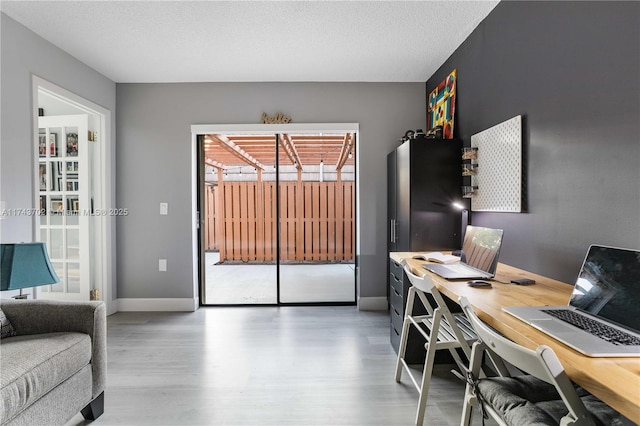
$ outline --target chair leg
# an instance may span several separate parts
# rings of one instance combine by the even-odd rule
[[[425,345],[426,353],[422,379],[420,388],[420,392],[416,417],[416,425],[420,426],[424,423],[424,418],[428,396],[430,381],[434,364],[437,341],[440,323],[442,317],[438,309],[436,309],[433,319],[429,340]]]
[[[473,397],[471,393],[471,387],[467,384],[463,401],[463,409],[460,426],[471,426],[472,412],[471,398]]]
[[[408,292],[407,303],[405,309],[405,313],[401,335],[400,343],[396,365],[395,374],[395,378],[396,382],[400,382],[403,369],[403,365],[402,362],[405,356],[408,337],[410,327],[411,323],[406,317],[412,315],[413,305],[414,305],[415,291],[416,291],[412,286]]]
[[[475,394],[473,388],[468,381],[465,388],[465,393],[463,403],[463,409],[460,426],[470,426],[473,412],[473,406],[479,404],[478,398]],[[477,378],[482,370],[482,365],[484,349],[485,348],[484,343],[477,341],[472,345],[469,363],[469,371],[472,377]]]

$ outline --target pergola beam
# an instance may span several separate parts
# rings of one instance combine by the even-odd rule
[[[351,152],[352,148],[352,134],[347,132],[344,136],[340,154],[338,160],[336,164],[336,171],[340,171],[349,157],[349,153]]]
[[[225,135],[213,135],[214,141],[216,140],[221,147],[229,152],[249,165],[264,170],[265,166],[244,150],[226,137]]]
[[[291,140],[288,134],[281,134],[280,143],[292,164],[294,164],[298,170],[302,170],[302,163],[294,143]]]
[[[217,161],[207,158],[205,160],[205,164],[213,167],[220,170],[224,170],[226,167],[225,165]]]

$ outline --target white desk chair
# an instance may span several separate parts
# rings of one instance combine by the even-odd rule
[[[471,425],[472,407],[479,407],[481,412],[489,414],[501,425],[523,426],[528,425],[600,425],[604,426],[627,424],[626,419],[602,402],[582,389],[575,387],[566,374],[558,358],[550,347],[541,345],[534,351],[521,346],[499,334],[480,320],[466,298],[461,298],[460,303],[478,336],[479,340],[473,344],[467,381],[461,425],[466,426]],[[480,369],[484,352],[488,353],[495,362],[501,359],[523,371],[526,375],[510,377],[503,363],[500,372],[502,377],[480,378]]]
[[[417,426],[423,424],[430,381],[436,350],[448,349],[461,371],[466,371],[466,365],[461,359],[456,349],[461,347],[468,359],[470,355],[470,343],[476,340],[476,336],[468,320],[462,313],[452,314],[428,274],[422,278],[412,273],[405,259],[401,263],[412,285],[409,289],[395,373],[395,381],[400,382],[403,369],[407,371],[410,378],[419,393],[419,398],[416,419]],[[426,353],[422,379],[418,382],[404,359],[409,331],[411,326],[415,327],[426,340],[425,347]],[[414,301],[416,294],[429,314],[416,316],[413,315]],[[427,293],[431,296],[433,301],[429,300]]]

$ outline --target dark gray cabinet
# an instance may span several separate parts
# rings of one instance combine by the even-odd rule
[[[461,200],[462,177],[461,172],[461,141],[448,139],[425,139],[408,140],[389,154],[387,159],[388,175],[388,211],[387,232],[388,252],[429,251],[455,250],[461,248],[462,228],[462,213],[452,206],[452,202]],[[409,280],[405,277],[399,264],[389,258],[388,275],[388,293],[391,321],[390,328],[391,342],[397,353],[402,327],[407,293],[410,285]],[[424,348],[416,353],[417,363],[424,360]],[[417,345],[412,344],[413,338],[410,334],[408,349]],[[414,357],[408,355],[408,360]]]
[[[461,200],[462,177],[461,172],[461,153],[462,143],[458,140],[436,139],[416,139],[404,143],[388,155],[388,251],[429,251],[449,250],[459,248],[461,243],[461,213],[451,206],[453,202]]]
[[[404,318],[407,295],[411,284],[408,278],[403,272],[402,266],[397,262],[389,258],[389,266],[390,272],[389,277],[390,289],[389,293],[390,315],[390,341],[397,354],[399,349],[400,339]],[[407,348],[405,355],[405,361],[410,364],[424,363],[425,355],[424,340],[415,328],[411,327],[409,333]],[[421,315],[426,314],[426,309],[418,302],[414,304],[413,315]]]

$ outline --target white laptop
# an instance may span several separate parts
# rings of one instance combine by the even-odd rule
[[[638,312],[640,305],[640,251],[602,246],[592,244],[588,251],[581,268],[568,306],[554,307],[550,306],[532,307],[502,307],[504,311],[527,323],[580,352],[590,357],[640,357],[640,316]],[[571,325],[575,320],[577,325]]]
[[[468,225],[466,230],[461,255],[460,263],[451,265],[447,264],[432,264],[428,263],[421,265],[426,269],[446,279],[452,280],[465,279],[488,279],[494,277],[503,235],[503,230]]]

